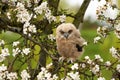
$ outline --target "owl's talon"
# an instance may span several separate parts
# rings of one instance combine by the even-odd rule
[[[69,58],[67,62],[70,63],[68,62],[74,63],[75,59],[73,58]]]
[[[59,62],[63,62],[65,58],[64,57],[60,57],[59,60]]]

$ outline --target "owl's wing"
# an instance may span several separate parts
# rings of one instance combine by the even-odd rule
[[[82,52],[83,48],[82,50],[83,46],[78,45],[80,44],[76,44],[76,47],[78,52]]]

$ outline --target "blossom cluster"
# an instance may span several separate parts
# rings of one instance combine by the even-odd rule
[[[16,6],[17,15],[16,15],[18,23],[19,22],[24,23],[23,28],[23,33],[29,36],[31,36],[31,33],[36,33],[37,31],[36,30],[36,26],[32,24],[30,24],[30,21],[33,16],[33,14],[30,14],[27,9],[26,9],[24,4],[19,2],[18,2]]]
[[[6,67],[3,63],[0,67],[0,80],[5,80],[6,79],[10,80],[14,80],[18,79],[17,73],[15,72],[8,72],[7,69],[7,65]]]
[[[37,80],[57,80],[58,79],[58,75],[57,77],[56,74],[53,75],[49,72],[48,71],[46,68],[42,67],[41,68],[41,72],[39,72],[39,74],[37,76]]]
[[[42,2],[44,3],[40,3],[42,4],[34,8],[35,13],[38,15],[40,14],[40,15],[44,14],[44,16],[49,22],[50,23],[54,21],[54,22],[58,20],[57,19],[56,17],[52,15],[52,11],[49,9],[48,4],[47,2]],[[65,22],[66,21],[66,17],[63,13],[63,15],[61,15],[59,20],[61,21],[59,22]]]

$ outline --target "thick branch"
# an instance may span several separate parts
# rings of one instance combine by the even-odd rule
[[[83,22],[84,16],[87,9],[91,0],[84,0],[84,1],[81,6],[79,10],[75,16],[75,18],[73,22],[74,25],[78,28],[81,22],[82,24]]]
[[[57,12],[60,0],[47,0],[48,2],[49,7],[53,9],[51,10],[54,11],[53,14],[57,14],[58,10]]]

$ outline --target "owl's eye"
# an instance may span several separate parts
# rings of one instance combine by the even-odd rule
[[[64,33],[61,29],[60,32],[61,34],[65,34]]]
[[[68,32],[69,34],[72,33],[73,30],[69,30]]]

